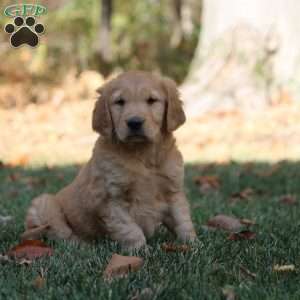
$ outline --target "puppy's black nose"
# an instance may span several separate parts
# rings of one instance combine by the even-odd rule
[[[144,122],[144,119],[143,119],[139,117],[135,116],[136,117],[133,117],[127,120],[127,125],[131,130],[136,131],[140,129],[141,129],[142,126]]]

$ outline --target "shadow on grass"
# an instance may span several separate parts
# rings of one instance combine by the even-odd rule
[[[281,161],[275,164],[253,162],[244,164],[235,162],[231,162],[227,164],[202,163],[186,164],[185,182],[186,192],[191,204],[192,214],[198,228],[212,215],[219,213],[227,213],[255,219],[264,218],[264,212],[269,216],[269,210],[282,210],[283,205],[278,203],[281,196],[288,195],[293,195],[300,198],[300,162]],[[6,239],[12,240],[12,235],[16,238],[21,233],[26,210],[32,198],[44,192],[55,193],[72,181],[80,169],[81,165],[69,165],[63,166],[28,168],[2,166],[0,170],[0,215],[11,215],[14,219],[13,225],[0,228],[2,241]],[[196,176],[214,176],[218,178],[221,187],[212,190],[204,191],[193,181]],[[235,202],[231,201],[231,196],[249,188],[253,191],[247,199],[239,199]],[[292,205],[293,211],[298,211],[297,205]]]
[[[105,241],[93,247],[86,245],[78,247],[64,242],[49,242],[56,249],[54,257],[49,260],[42,260],[30,268],[21,268],[17,266],[8,265],[0,270],[0,279],[6,280],[7,285],[2,292],[4,298],[18,299],[26,294],[31,299],[41,299],[44,295],[44,290],[36,290],[32,284],[41,267],[48,270],[46,291],[49,297],[63,299],[67,294],[70,298],[83,299],[99,297],[103,299],[128,299],[138,292],[150,287],[158,299],[221,299],[223,286],[232,286],[240,299],[299,299],[300,293],[297,274],[287,274],[280,276],[272,272],[272,265],[277,264],[299,264],[300,240],[300,209],[298,204],[289,205],[279,202],[281,196],[291,194],[300,199],[300,162],[285,162],[273,165],[266,163],[250,163],[244,164],[233,162],[224,165],[212,164],[187,164],[185,184],[187,195],[191,203],[191,210],[199,241],[190,253],[184,255],[179,253],[165,254],[160,250],[160,243],[173,239],[167,232],[159,232],[149,243],[151,251],[144,255],[145,263],[142,271],[131,275],[126,279],[114,282],[111,286],[100,280],[101,273],[113,251],[120,253],[120,248],[114,243]],[[54,193],[73,180],[80,166],[70,165],[61,167],[17,168],[2,167],[0,171],[0,215],[11,215],[14,220],[6,225],[0,225],[0,254],[18,242],[20,234],[23,230],[23,223],[26,210],[32,198],[43,192]],[[202,226],[211,216],[221,213],[254,220],[256,224],[253,229],[257,234],[255,240],[234,242],[228,240],[225,232],[205,230]],[[220,187],[211,190],[201,189],[194,182],[195,176],[217,176]],[[252,194],[244,199],[232,202],[232,194],[240,192],[247,188],[252,190]],[[253,277],[243,274],[241,267],[257,274]]]

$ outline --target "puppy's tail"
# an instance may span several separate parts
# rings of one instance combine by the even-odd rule
[[[44,236],[51,238],[56,238],[76,240],[77,239],[69,225],[67,223],[64,215],[58,202],[55,196],[47,194],[42,194],[33,200],[31,205],[28,211],[25,222],[25,231],[22,236],[22,240],[29,239],[39,239]]]
[[[31,205],[27,213],[25,221],[25,231],[21,237],[23,240],[28,239],[38,239],[47,234],[48,230],[50,229],[50,225],[48,221],[49,217],[49,206],[52,204],[49,202],[54,200],[52,195],[48,194],[43,194],[33,199],[33,200]]]

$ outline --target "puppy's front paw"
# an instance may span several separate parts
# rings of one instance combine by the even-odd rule
[[[134,240],[127,240],[122,243],[124,248],[129,251],[139,250],[141,248],[146,245],[146,240],[144,236],[138,239]]]
[[[178,228],[177,229],[177,234],[179,239],[184,242],[192,242],[196,240],[197,236],[195,231],[194,228],[192,228],[183,226]]]

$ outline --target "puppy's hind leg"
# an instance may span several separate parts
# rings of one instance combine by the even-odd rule
[[[22,236],[22,239],[36,239],[45,236],[52,238],[70,239],[74,240],[74,236],[72,230],[68,225],[63,214],[59,205],[56,201],[55,196],[47,194],[42,194],[33,200],[31,205],[27,213],[25,224],[25,231]]]
[[[53,197],[52,195],[48,194],[43,194],[33,199],[30,208],[28,209],[25,221],[25,229],[28,230],[42,226],[49,225],[48,223],[47,225],[47,217],[46,217],[48,213],[47,210],[48,205],[48,201],[52,201]]]

